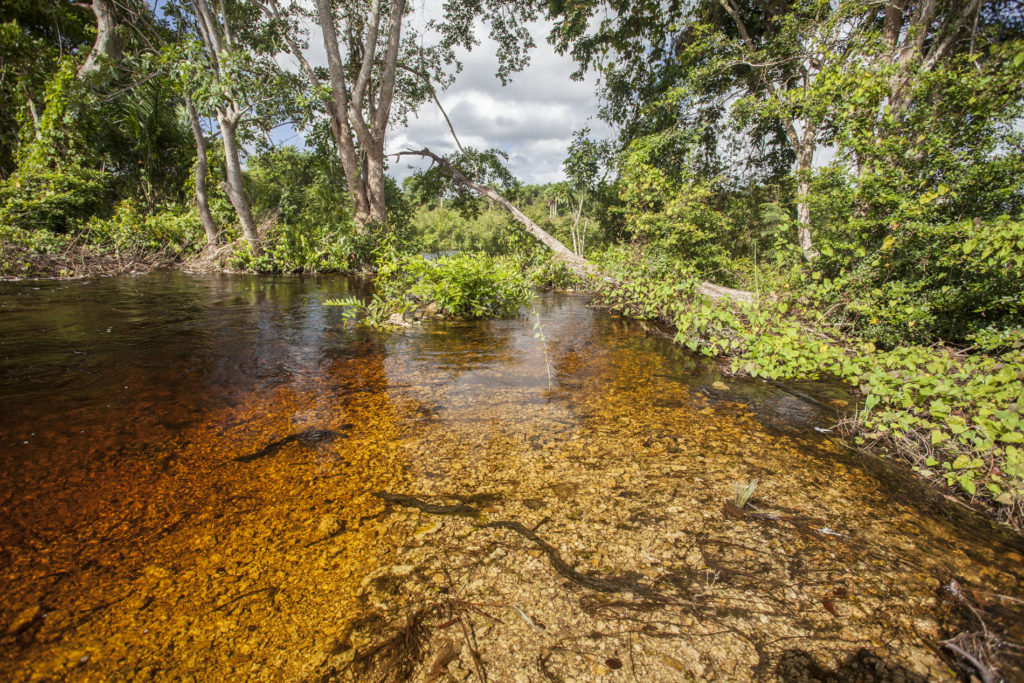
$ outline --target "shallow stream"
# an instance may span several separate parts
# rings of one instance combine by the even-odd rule
[[[781,387],[730,378],[649,330],[590,308],[582,295],[542,294],[524,317],[506,321],[427,323],[387,335],[352,329],[322,300],[359,292],[348,280],[159,274],[134,278],[0,284],[0,679],[476,680],[957,680],[969,670],[941,641],[998,649],[993,637],[1024,641],[1024,543],[922,485],[899,466],[849,453],[823,435],[852,396],[829,384]],[[999,664],[1007,679],[1024,679],[1024,658],[1004,646]],[[759,480],[744,510],[731,507],[736,484]]]

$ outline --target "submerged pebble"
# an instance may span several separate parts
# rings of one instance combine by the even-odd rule
[[[529,319],[452,325],[429,322],[387,337],[356,333],[309,320],[302,302],[313,285],[241,278],[207,283],[217,296],[177,315],[190,316],[188,348],[176,355],[171,321],[155,322],[164,364],[116,359],[138,390],[126,404],[47,418],[51,405],[30,420],[39,442],[16,469],[8,461],[2,499],[14,501],[0,527],[9,557],[0,676],[5,679],[162,677],[367,680],[406,664],[413,680],[425,680],[435,667],[459,680],[478,677],[476,653],[490,680],[717,679],[848,677],[872,670],[884,679],[949,680],[961,675],[939,651],[939,643],[977,624],[944,587],[961,580],[963,594],[1006,639],[1024,639],[1024,611],[991,595],[1024,599],[1021,544],[909,487],[907,475],[851,457],[811,430],[818,408],[797,411],[754,382],[707,383],[712,366],[700,367],[674,347],[586,307],[583,296],[538,299],[547,344],[537,343]],[[224,466],[232,458],[304,432],[272,457]],[[722,515],[738,483],[759,480],[741,514]],[[219,367],[242,368],[228,388],[197,385]],[[247,302],[237,310],[217,307],[233,296]],[[463,642],[463,625],[473,630],[472,649]],[[480,514],[444,514],[467,506]],[[21,423],[3,423],[16,438]],[[409,496],[431,507],[409,508]]]

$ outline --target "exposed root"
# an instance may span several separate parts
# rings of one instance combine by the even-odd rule
[[[0,280],[35,278],[72,278],[99,277],[146,273],[159,268],[172,266],[176,261],[174,256],[166,252],[136,255],[105,253],[96,248],[75,244],[70,245],[61,253],[40,253],[28,248],[10,244],[0,244]]]
[[[943,641],[942,645],[972,665],[983,683],[994,683],[997,679],[990,669],[983,664],[980,659],[969,652],[968,648],[978,653],[980,657],[985,658],[985,654],[991,655],[993,649],[988,641],[993,637],[989,634],[981,632],[974,633],[963,633],[952,639]]]
[[[440,505],[427,503],[415,497],[401,494],[394,494],[380,491],[373,494],[373,495],[387,502],[407,507],[418,509],[429,514],[459,516],[477,517],[481,514],[477,509],[465,504],[453,505]]]
[[[945,588],[977,621],[981,630],[967,631],[963,632],[954,637],[941,642],[942,646],[970,666],[983,683],[992,683],[1002,679],[998,663],[1000,652],[1007,650],[1024,651],[1024,646],[1005,639],[991,630],[982,615],[982,607],[974,603],[957,580],[952,580]]]
[[[629,592],[644,598],[667,602],[675,602],[670,597],[638,581],[625,577],[621,577],[606,579],[582,574],[571,567],[563,560],[558,550],[542,539],[532,530],[527,528],[517,521],[496,521],[485,524],[483,528],[500,528],[512,530],[533,542],[546,554],[553,569],[561,576],[576,584],[594,591],[609,593]]]
[[[425,620],[436,607],[425,607],[408,613],[396,631],[387,638],[368,649],[355,655],[352,661],[346,668],[350,668],[358,680],[370,680],[371,675],[382,674],[379,681],[405,681],[410,679],[416,668],[423,659],[424,647],[428,633]],[[331,672],[327,672],[323,678],[328,678]]]
[[[535,531],[515,521],[500,520],[484,524],[481,528],[499,528],[511,530],[536,544],[546,555],[553,569],[560,575],[578,585],[591,590],[607,593],[621,593],[628,592],[651,601],[680,603],[675,599],[630,577],[603,578],[581,574],[563,560],[558,550],[538,536]],[[429,514],[477,517],[481,514],[477,509],[467,505],[442,505],[430,504],[412,496],[376,491],[375,496],[388,502],[421,510]]]

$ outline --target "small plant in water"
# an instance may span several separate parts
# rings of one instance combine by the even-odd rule
[[[541,324],[540,317],[535,305],[535,301],[531,300],[531,311],[534,317],[534,322],[533,326],[534,332],[534,338],[539,339],[544,355],[548,381],[549,389],[553,387],[553,382],[551,368],[547,347],[547,341]]]
[[[735,506],[741,509],[744,508],[750,499],[754,492],[758,483],[758,479],[754,479],[745,485],[738,482],[735,485]]]

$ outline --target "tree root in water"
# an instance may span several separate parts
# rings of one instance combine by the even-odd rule
[[[451,505],[440,505],[427,503],[413,496],[383,492],[375,492],[374,496],[387,502],[406,507],[418,509],[428,514],[457,516],[478,517],[481,513],[475,508],[465,504]]]
[[[297,442],[306,446],[312,446],[335,440],[343,436],[341,432],[331,430],[310,428],[301,432],[295,433],[274,441],[263,448],[252,453],[235,457],[234,462],[247,463],[266,457],[272,457],[289,443]],[[346,423],[340,428],[347,431],[354,426]]]
[[[974,604],[958,581],[954,579],[944,588],[979,622],[981,630],[963,632],[952,638],[942,641],[943,647],[971,666],[983,683],[993,683],[1001,679],[998,663],[1000,652],[1004,650],[1024,651],[1024,646],[1001,637],[992,631],[982,616],[982,606]]]
[[[497,528],[511,530],[536,544],[547,557],[552,567],[557,573],[571,582],[588,589],[605,593],[619,593],[628,592],[646,599],[667,603],[680,603],[675,598],[633,579],[627,577],[603,578],[581,574],[563,560],[558,550],[538,536],[534,531],[515,521],[500,520],[483,524],[481,528]],[[382,500],[407,507],[418,509],[429,514],[477,517],[481,514],[477,509],[467,505],[439,505],[427,503],[413,496],[383,492],[373,494]]]
[[[637,581],[623,577],[607,579],[582,574],[571,567],[563,560],[558,550],[542,539],[532,530],[527,528],[517,521],[495,521],[483,525],[483,528],[500,528],[512,530],[536,544],[548,558],[553,569],[561,576],[576,584],[594,591],[609,593],[629,592],[648,599],[658,599],[665,602],[673,601],[668,596]]]

